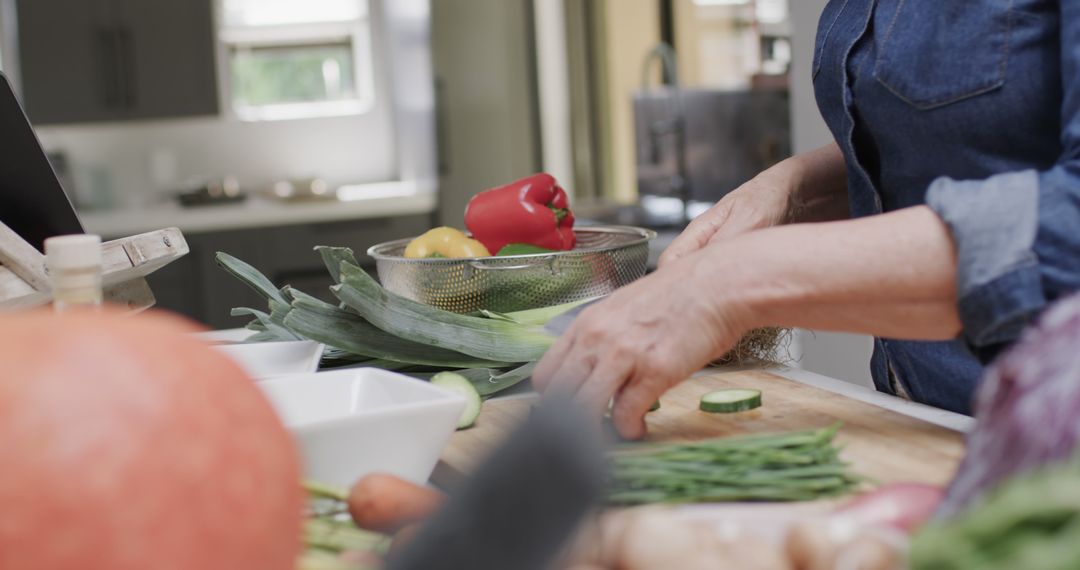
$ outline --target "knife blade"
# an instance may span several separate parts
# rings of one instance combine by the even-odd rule
[[[581,313],[588,308],[603,300],[604,296],[582,304],[556,316],[545,323],[544,328],[546,331],[556,336],[560,336],[565,333]]]
[[[451,569],[488,570],[541,570],[548,568],[592,508],[600,499],[606,478],[603,445],[595,425],[590,423],[582,409],[568,398],[552,398],[538,405],[527,420],[457,490],[451,493],[446,503],[421,527],[408,547],[390,556],[387,561],[387,570],[428,570]]]

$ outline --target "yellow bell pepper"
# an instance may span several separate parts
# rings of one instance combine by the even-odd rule
[[[406,258],[420,258],[437,257],[456,258],[479,257],[488,257],[492,255],[483,244],[476,240],[468,237],[461,231],[450,227],[435,228],[412,240],[408,245],[404,254]]]

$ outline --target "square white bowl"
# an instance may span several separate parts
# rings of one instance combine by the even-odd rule
[[[379,369],[361,368],[275,378],[260,382],[257,386],[266,394],[285,424],[295,436],[301,449],[306,477],[321,482],[347,488],[369,472],[385,472],[419,483],[427,482],[467,402],[458,394],[423,381]]]
[[[292,374],[315,373],[318,368],[324,348],[323,344],[312,341],[283,341],[279,342],[268,342],[213,345],[213,348],[223,353],[235,361],[255,380],[260,380]]]

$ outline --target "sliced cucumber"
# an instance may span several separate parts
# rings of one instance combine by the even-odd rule
[[[762,394],[760,390],[746,389],[730,389],[709,392],[700,399],[700,410],[711,413],[733,413],[751,410],[762,406]]]
[[[660,409],[661,405],[659,400],[656,400],[650,407],[648,411],[651,412]]]
[[[460,417],[457,425],[458,429],[464,429],[473,426],[479,415],[482,403],[479,393],[470,381],[462,375],[452,372],[442,372],[433,376],[430,381],[433,384],[457,392],[466,398],[466,405]]]

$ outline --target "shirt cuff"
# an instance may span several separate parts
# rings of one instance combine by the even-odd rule
[[[998,347],[1019,337],[1020,332],[1046,304],[1038,260],[1034,248],[1038,225],[1039,180],[1037,171],[1029,170],[998,175],[981,181],[959,181],[940,177],[929,186],[926,203],[948,226],[957,248],[957,282],[960,317],[964,327],[963,336],[980,357],[992,355]]]

